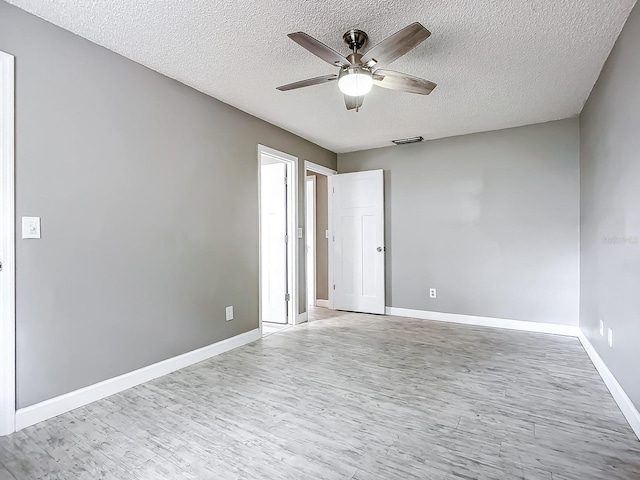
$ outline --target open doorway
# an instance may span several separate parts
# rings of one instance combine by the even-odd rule
[[[296,206],[296,198],[297,158],[261,145],[258,149],[259,161],[259,221],[260,239],[259,298],[260,326],[264,336],[296,323],[297,305],[297,281],[296,240],[297,236],[295,219],[297,215]]]
[[[314,320],[323,318],[328,314],[330,292],[329,287],[329,195],[328,178],[337,172],[310,162],[305,162],[306,190],[305,196],[306,202],[306,261],[307,283],[307,304],[308,320]]]

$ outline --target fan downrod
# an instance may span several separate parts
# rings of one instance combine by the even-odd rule
[[[350,49],[354,52],[363,48],[367,44],[368,38],[367,34],[364,31],[356,29],[351,29],[344,34],[343,37],[344,42],[348,45]]]

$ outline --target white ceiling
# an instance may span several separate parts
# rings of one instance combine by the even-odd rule
[[[64,0],[45,2],[38,0],[8,0],[15,5],[120,54],[338,153],[389,145],[390,140],[420,135],[430,139],[573,117],[579,114],[631,9],[636,0],[437,0],[425,1],[377,0],[91,0]],[[346,55],[342,34],[350,28],[359,28],[369,33],[370,46],[416,20],[432,31],[432,36],[406,56],[393,63],[390,68],[434,81],[439,85],[429,97],[373,88],[359,113],[346,110],[336,82],[288,92],[277,92],[275,86],[338,71],[288,39],[285,34],[302,30]]]

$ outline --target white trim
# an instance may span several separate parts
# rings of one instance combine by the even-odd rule
[[[327,252],[328,256],[328,309],[334,310],[334,254],[333,256],[334,249],[333,217],[333,182],[332,180],[333,176],[327,176],[327,186],[328,190],[327,195],[328,221],[328,231],[329,235]]]
[[[262,293],[261,270],[262,260],[261,256],[262,234],[260,208],[260,177],[262,156],[264,155],[285,163],[288,168],[288,214],[291,213],[291,219],[288,219],[288,238],[293,240],[289,242],[289,255],[288,282],[291,288],[290,295],[291,300],[288,307],[288,323],[294,325],[298,323],[299,298],[300,294],[299,290],[300,240],[297,234],[299,220],[298,211],[298,184],[300,180],[298,173],[298,158],[288,154],[263,145],[258,143],[257,147],[258,171],[258,207],[259,229],[259,273],[258,277],[259,293],[259,328],[262,329]]]
[[[640,441],[640,414],[632,402],[616,379],[597,352],[584,333],[580,331],[578,337],[588,355],[617,404],[630,426]]]
[[[329,308],[329,301],[324,299],[316,299],[316,306],[319,307],[325,308]]]
[[[318,164],[309,161],[305,161],[304,165],[306,170],[307,170],[327,176],[331,176],[337,174],[336,171]]]
[[[284,160],[293,163],[297,163],[298,157],[285,153],[267,146],[258,143],[258,151],[260,154],[264,154],[272,157],[277,160]]]
[[[486,317],[427,311],[401,308],[395,307],[385,307],[385,315],[387,315],[437,321],[508,329],[551,334],[577,337],[579,333],[579,327],[575,326],[558,324],[532,322],[516,320]]]
[[[305,260],[306,269],[305,274],[305,291],[308,297],[309,290],[309,286],[306,284],[309,278],[309,264],[311,263],[313,267],[313,273],[312,277],[313,281],[312,299],[306,298],[306,305],[316,305],[317,295],[317,272],[316,257],[317,253],[316,236],[316,176],[312,175],[305,177],[305,227],[307,227],[308,220],[307,216],[309,209],[307,201],[310,188],[312,191],[312,198],[311,231],[305,231]],[[306,246],[311,242],[311,262],[310,260]],[[311,241],[308,240],[310,237]]]
[[[17,431],[19,430],[117,393],[194,364],[260,339],[262,334],[259,328],[250,331],[157,363],[133,371],[30,406],[17,411],[15,418]]]
[[[308,312],[304,312],[297,315],[297,324],[299,324],[304,323],[308,321]]]
[[[0,435],[6,435],[15,432],[15,405],[16,389],[15,344],[16,340],[15,329],[15,180],[14,172],[15,162],[15,149],[14,145],[15,133],[15,88],[14,57],[0,50],[0,260],[2,264],[2,272],[0,272]]]
[[[333,254],[332,241],[333,237],[332,228],[332,190],[331,177],[337,174],[337,171],[328,168],[305,160],[305,169],[317,173],[327,176],[328,194],[328,229],[329,233],[328,258],[328,300],[325,308],[333,309]],[[318,301],[316,298],[316,305],[319,306]]]

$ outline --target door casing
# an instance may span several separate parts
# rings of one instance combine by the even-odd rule
[[[306,204],[305,213],[306,217],[305,221],[306,229],[305,235],[306,245],[311,244],[311,251],[305,248],[306,260],[306,291],[308,297],[311,290],[311,298],[307,298],[306,306],[315,306],[317,297],[316,274],[316,258],[317,254],[316,247],[316,177],[312,175],[306,177],[305,188],[305,200]],[[309,278],[312,278],[312,288],[309,287]],[[312,276],[308,275],[311,270]],[[311,197],[311,204],[308,202]],[[311,215],[308,214],[311,210]]]
[[[289,288],[290,300],[287,307],[288,317],[288,324],[299,324],[301,320],[298,314],[299,296],[299,244],[297,232],[298,218],[298,158],[264,145],[259,144],[257,148],[258,190],[259,245],[259,267],[258,276],[259,296],[258,300],[259,310],[259,327],[262,332],[262,256],[261,252],[262,246],[261,203],[260,174],[263,155],[285,163],[287,167],[288,182],[287,195],[287,233],[289,240],[287,247],[287,256],[288,260],[287,277]]]
[[[15,313],[15,157],[15,82],[14,57],[7,53],[0,51],[0,249],[0,259],[2,266],[0,273],[0,435],[6,435],[15,432],[16,396],[16,366],[15,362],[16,344]]]
[[[328,190],[328,225],[329,235],[328,262],[328,278],[329,282],[328,291],[328,304],[330,309],[333,309],[332,277],[333,273],[333,266],[332,247],[331,243],[332,233],[331,194],[331,184],[330,179],[332,176],[337,174],[337,171],[309,161],[305,161],[305,171],[309,171],[321,174],[327,177]]]

